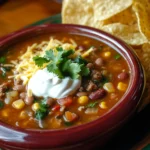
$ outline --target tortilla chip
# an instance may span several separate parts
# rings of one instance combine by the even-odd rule
[[[133,11],[131,5],[130,7],[123,11],[115,15],[110,18],[103,21],[103,25],[106,25],[114,23],[119,23],[127,25],[132,25],[137,23],[136,17],[134,12]]]
[[[62,21],[63,23],[78,24],[90,26],[92,26],[92,25],[94,21],[93,14],[94,16],[93,5],[93,0],[65,0],[63,1],[62,14]]]
[[[85,25],[94,27],[105,31],[120,38],[130,45],[132,45],[140,60],[146,72],[147,81],[146,84],[146,89],[143,102],[142,107],[149,103],[150,103],[150,64],[150,28],[150,0],[64,0],[63,4],[62,15],[63,23],[71,23]]]
[[[145,43],[147,43],[147,39],[138,31],[137,25],[126,25],[119,23],[113,23],[115,24],[111,24],[103,26],[101,29],[118,37],[125,41],[127,43],[131,45],[141,45]]]
[[[139,27],[140,32],[149,40],[150,40],[150,4],[149,0],[134,0],[133,7],[133,11],[135,12],[137,19]]]
[[[123,11],[132,5],[133,1],[131,0],[93,0],[94,4],[94,16],[95,20],[102,21],[100,20],[105,20],[112,17],[113,16]]]
[[[150,64],[149,66],[150,62],[150,44],[148,43],[146,43],[144,44],[138,48],[134,47],[133,48],[137,54],[144,68],[147,81],[146,80],[146,85],[144,93],[140,106],[139,111],[141,111],[146,105],[150,103],[150,93],[149,95],[150,91]]]

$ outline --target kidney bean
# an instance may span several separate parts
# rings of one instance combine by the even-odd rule
[[[21,84],[21,79],[17,79],[19,80],[14,80],[14,84],[16,85]]]
[[[90,69],[92,69],[94,66],[94,64],[92,63],[88,63],[86,66]]]
[[[22,85],[15,85],[13,89],[18,91],[22,91],[26,88]]]
[[[79,97],[88,95],[88,93],[86,92],[78,92],[76,95]]]
[[[82,51],[86,50],[86,47],[82,45],[80,45],[76,48]]]
[[[103,89],[98,89],[97,91],[93,92],[89,95],[89,98],[93,100],[100,99],[101,99],[106,95],[106,91]]]
[[[26,101],[24,102],[28,105],[31,105],[32,104],[34,100],[33,96],[27,97],[29,96],[27,96],[24,101]]]
[[[20,93],[20,97],[21,99],[25,99],[26,98],[26,94],[27,93],[24,92]]]
[[[118,79],[123,80],[127,79],[129,76],[129,74],[125,72],[123,72],[118,75]]]
[[[102,79],[102,75],[101,72],[97,71],[98,70],[93,70],[92,73],[92,79],[95,80],[101,80]]]
[[[97,85],[95,84],[91,81],[90,81],[86,89],[86,91],[92,91],[96,89],[97,89]]]
[[[46,103],[49,107],[50,106],[54,103],[54,99],[50,98],[49,97],[46,101]]]
[[[5,92],[8,88],[10,84],[10,82],[4,82],[4,83],[0,85],[0,93],[3,92]]]
[[[95,64],[98,66],[103,66],[104,62],[102,58],[98,58],[95,60]]]

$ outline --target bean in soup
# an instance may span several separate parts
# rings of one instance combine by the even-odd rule
[[[111,109],[121,98],[127,90],[130,79],[130,71],[126,62],[121,55],[108,46],[98,41],[84,36],[66,34],[60,33],[62,34],[47,35],[35,37],[20,43],[12,47],[0,57],[0,72],[1,76],[0,81],[0,120],[11,125],[23,128],[31,128],[36,129],[40,128],[45,129],[58,129],[86,123],[98,118]],[[48,40],[50,35],[52,37]]]

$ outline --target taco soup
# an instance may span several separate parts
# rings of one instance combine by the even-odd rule
[[[82,36],[63,33],[56,34],[44,35],[31,38],[11,47],[5,52],[1,53],[0,62],[0,121],[4,122],[11,125],[23,128],[42,129],[56,129],[65,128],[86,123],[97,119],[109,111],[122,97],[127,91],[130,79],[130,71],[126,60],[117,52],[107,45],[91,38]]]

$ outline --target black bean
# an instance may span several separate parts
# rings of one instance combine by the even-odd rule
[[[89,96],[90,99],[95,100],[104,98],[106,94],[106,91],[103,89],[99,89],[96,91],[91,93]]]
[[[123,72],[118,75],[118,79],[123,80],[127,79],[129,76],[129,74],[125,72]]]

